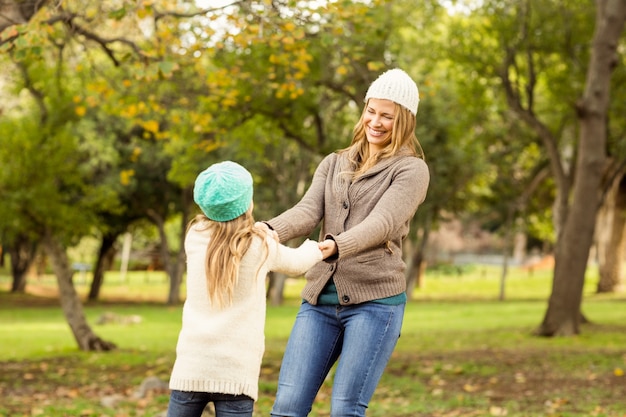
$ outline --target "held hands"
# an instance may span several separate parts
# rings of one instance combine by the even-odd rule
[[[323,260],[338,253],[337,243],[332,239],[327,239],[321,242],[318,242],[318,247],[322,254]],[[279,240],[277,232],[269,228],[269,227],[266,223],[257,221],[254,225],[255,228],[262,230],[279,243]]]
[[[338,250],[336,242],[332,239],[327,239],[323,241],[318,243],[318,246],[322,253],[323,259],[325,259],[331,256],[336,254]]]

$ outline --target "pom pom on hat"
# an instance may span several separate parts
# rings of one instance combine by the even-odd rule
[[[212,165],[199,174],[195,181],[193,193],[195,202],[209,219],[222,222],[233,220],[246,212],[252,203],[253,191],[253,180],[251,175],[243,166],[231,161],[225,161]]]
[[[414,116],[418,112],[419,96],[418,88],[416,84],[407,73],[400,69],[391,69],[380,75],[370,86],[366,94],[365,103],[371,98],[389,100],[399,104],[408,109]]]

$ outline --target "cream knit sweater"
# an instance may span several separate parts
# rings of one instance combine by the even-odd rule
[[[202,230],[203,224],[193,225],[185,238],[185,249],[187,257],[187,295],[183,310],[182,326],[176,350],[177,355],[169,383],[172,390],[235,394],[244,394],[256,400],[258,396],[258,382],[262,357],[264,352],[264,330],[266,306],[265,295],[265,278],[268,271],[278,271],[292,276],[302,274],[323,258],[316,241],[307,240],[298,248],[290,248],[279,244],[270,237],[266,237],[269,244],[269,255],[259,269],[264,259],[263,241],[259,238],[254,238],[249,249],[242,259],[239,274],[239,279],[231,306],[221,310],[214,309],[208,300],[205,273],[205,251],[210,238],[210,231]]]

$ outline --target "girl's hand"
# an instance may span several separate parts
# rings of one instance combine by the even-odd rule
[[[323,259],[325,259],[333,255],[337,254],[338,249],[337,246],[336,242],[332,239],[327,239],[323,241],[318,243],[318,248],[322,251]]]

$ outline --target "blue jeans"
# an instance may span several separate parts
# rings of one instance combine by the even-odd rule
[[[276,398],[271,413],[272,417],[306,417],[311,410],[313,402],[322,384],[335,362],[339,359],[333,382],[331,405],[331,417],[354,417],[365,416],[365,411],[394,349],[400,335],[405,305],[384,305],[370,302],[351,306],[313,305],[304,302],[301,306],[287,345],[280,371]]]
[[[170,395],[170,399],[167,413],[167,417],[200,417],[209,401],[214,403],[216,417],[252,417],[254,401],[250,397],[243,395],[235,395],[215,393],[195,392],[188,392],[172,390]]]

